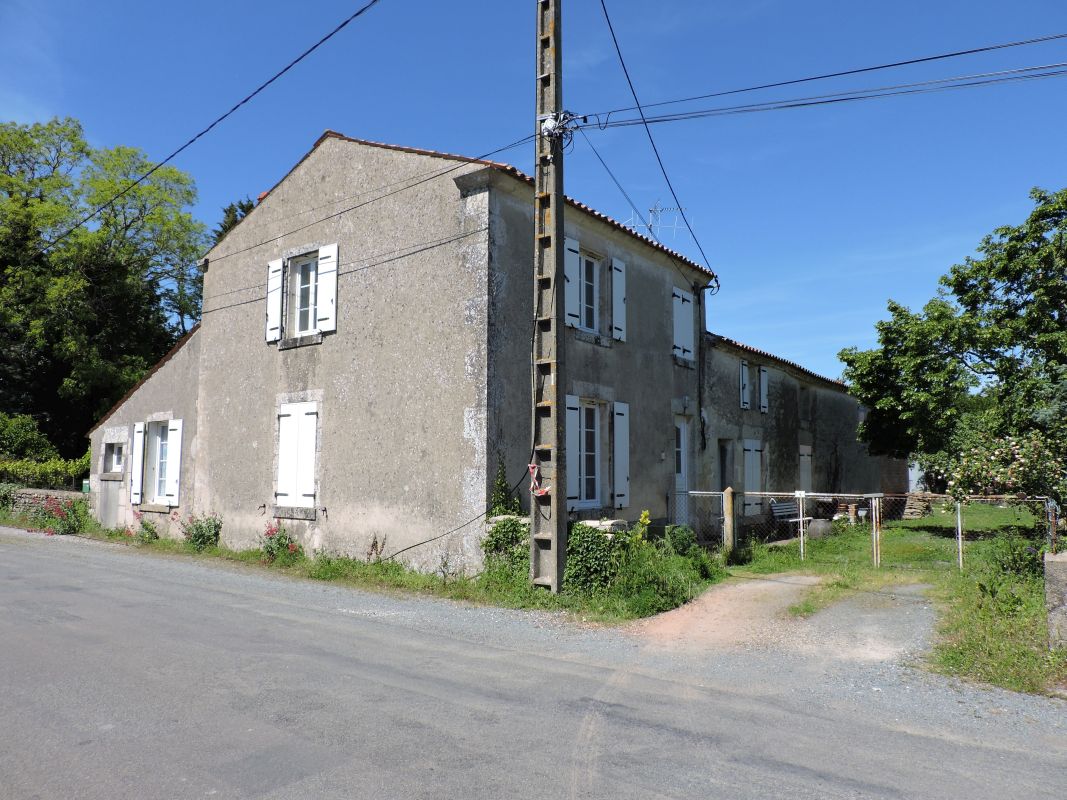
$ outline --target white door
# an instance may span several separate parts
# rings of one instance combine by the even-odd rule
[[[675,430],[675,509],[674,520],[675,524],[684,525],[689,525],[688,502],[688,480],[689,450],[688,423],[686,419],[681,417],[676,417],[674,426]]]

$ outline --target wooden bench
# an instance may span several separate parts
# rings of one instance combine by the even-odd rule
[[[812,521],[813,517],[808,516],[800,517],[799,505],[797,499],[789,500],[776,500],[772,499],[770,506],[773,517],[776,524],[784,523],[791,526],[795,523],[798,523],[798,535],[799,533],[799,523],[803,522],[806,523]]]

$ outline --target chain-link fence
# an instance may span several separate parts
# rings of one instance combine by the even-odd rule
[[[1062,525],[1056,505],[1047,499],[1010,496],[970,496],[959,502],[949,496],[915,492],[907,495],[782,492],[738,492],[734,504],[734,528],[737,546],[744,548],[755,541],[783,547],[796,543],[801,558],[818,562],[847,563],[865,562],[880,566],[923,569],[963,568],[969,542],[1005,536],[1020,536],[1037,546],[1043,541],[1055,553]]]
[[[725,501],[723,492],[687,491],[674,493],[672,502],[671,517],[672,524],[686,525],[693,529],[699,544],[712,549],[720,549],[724,544]]]

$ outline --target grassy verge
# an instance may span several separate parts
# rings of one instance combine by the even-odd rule
[[[510,608],[566,612],[577,620],[616,624],[664,610],[663,595],[630,587],[614,591],[608,588],[589,591],[566,589],[557,594],[531,586],[528,579],[528,560],[515,566],[492,560],[483,572],[475,576],[428,574],[415,571],[399,563],[385,560],[369,561],[326,554],[282,553],[271,561],[261,549],[235,551],[222,546],[210,546],[198,551],[189,542],[167,538],[143,540],[127,531],[104,529],[91,518],[78,535],[163,555],[181,555],[201,559],[217,559],[249,565],[294,578],[321,581],[347,586],[395,593],[439,597],[459,601]],[[666,604],[681,605],[727,575],[723,569],[705,569],[704,575],[691,568],[690,560],[682,556],[666,555],[656,561],[659,571],[642,576],[650,583],[672,581],[676,590]],[[34,529],[41,528],[29,519],[0,510],[0,525]]]
[[[792,611],[807,616],[854,592],[881,590],[893,584],[928,583],[939,612],[938,640],[928,657],[928,666],[935,671],[1018,691],[1044,693],[1067,684],[1067,650],[1049,651],[1039,544],[1014,535],[984,536],[966,542],[963,573],[956,568],[955,518],[945,521],[934,515],[923,520],[888,523],[882,537],[882,568],[872,567],[870,529],[859,526],[806,544],[806,559],[801,562],[797,543],[777,547],[753,546],[751,562],[732,571],[750,575],[784,572],[803,572],[824,577]],[[980,512],[987,532],[1000,526],[1025,528],[1032,521],[1010,509],[985,508]]]

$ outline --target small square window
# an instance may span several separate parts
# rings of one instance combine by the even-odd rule
[[[122,443],[106,443],[104,453],[104,472],[111,473],[122,472],[124,468],[124,451],[125,445]]]

